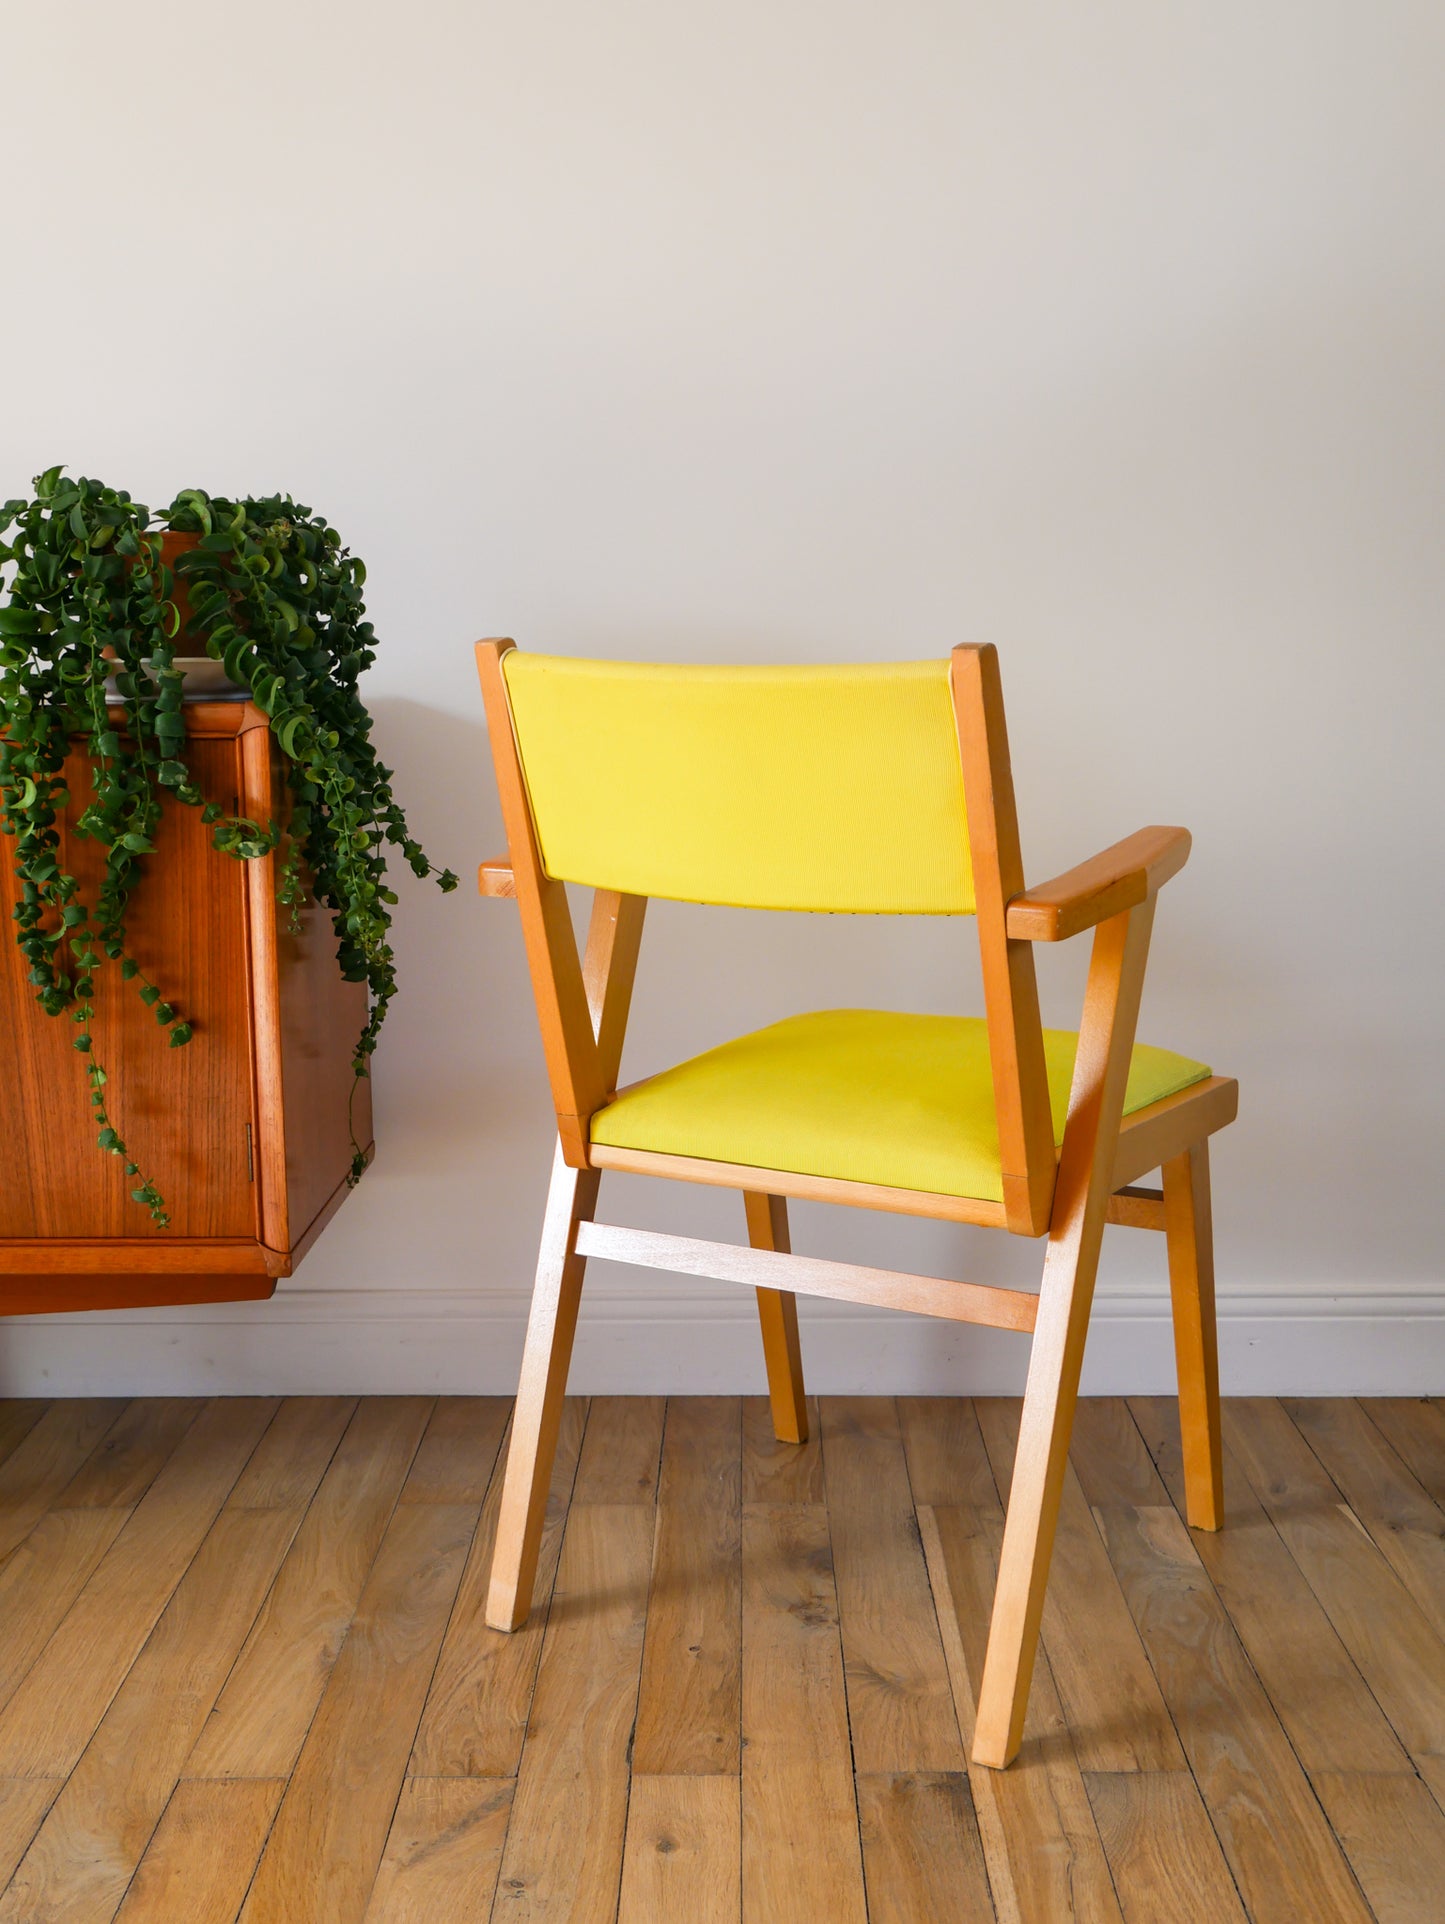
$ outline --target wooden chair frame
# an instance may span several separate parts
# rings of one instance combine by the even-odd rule
[[[564,885],[544,873],[518,752],[502,665],[510,640],[476,645],[510,856],[481,865],[481,892],[518,902],[557,1119],[558,1137],[505,1475],[486,1614],[495,1629],[516,1630],[528,1616],[586,1258],[597,1257],[751,1285],[756,1289],[774,1428],[784,1442],[808,1438],[795,1295],[815,1294],[1032,1333],[1033,1342],[975,1729],[974,1761],[1002,1769],[1021,1741],[1104,1225],[1110,1221],[1166,1234],[1189,1524],[1212,1531],[1222,1523],[1221,1451],[1207,1137],[1236,1115],[1237,1083],[1214,1075],[1125,1118],[1122,1111],[1158,889],[1185,864],[1191,839],[1183,828],[1147,828],[1043,886],[1025,889],[997,659],[992,646],[955,648],[952,671],[1003,1173],[1003,1201],[965,1199],[589,1143],[591,1117],[615,1092],[646,907],[645,898],[596,890],[585,954],[579,959]],[[997,1227],[1048,1240],[1039,1294],[828,1261],[790,1253],[788,1196]],[[600,1173],[610,1168],[738,1189],[744,1196],[748,1246],[721,1244],[596,1222]],[[1063,1145],[1055,1152],[1032,945],[1093,930],[1093,944]],[[1158,1167],[1162,1188],[1137,1188],[1138,1177]]]

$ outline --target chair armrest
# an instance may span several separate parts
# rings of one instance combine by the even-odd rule
[[[1061,941],[1143,902],[1186,863],[1191,847],[1191,835],[1184,828],[1155,826],[1142,829],[1065,873],[1009,900],[1006,912],[1006,933],[1012,940]]]
[[[515,879],[510,859],[505,857],[496,857],[482,863],[479,870],[479,890],[484,897],[514,899],[516,895]]]

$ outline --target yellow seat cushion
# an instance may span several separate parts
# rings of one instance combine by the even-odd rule
[[[626,1090],[593,1117],[591,1135],[595,1143],[998,1202],[1003,1193],[986,1022],[973,1018],[844,1009],[797,1015],[713,1049]],[[1134,1049],[1124,1110],[1130,1114],[1211,1074],[1206,1065],[1162,1049],[1139,1044]],[[1045,1030],[1044,1043],[1056,1142],[1061,1142],[1077,1043],[1074,1032]]]

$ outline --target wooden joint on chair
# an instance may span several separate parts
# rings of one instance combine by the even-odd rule
[[[1189,832],[1181,827],[1147,827],[1051,880],[1012,896],[1006,908],[1006,929],[1010,940],[1052,942],[1066,939],[1143,903],[1186,864],[1192,843]]]
[[[479,892],[483,897],[515,900],[517,892],[515,876],[510,859],[506,857],[497,857],[483,862],[479,869]]]
[[[578,1225],[576,1249],[578,1255],[779,1291],[861,1303],[1028,1333],[1033,1331],[1039,1299],[1031,1292],[873,1268],[737,1245],[712,1242],[596,1222],[584,1222]]]
[[[1111,1224],[1164,1232],[1166,1226],[1163,1190],[1129,1185],[1110,1195],[1107,1211],[1107,1221]]]

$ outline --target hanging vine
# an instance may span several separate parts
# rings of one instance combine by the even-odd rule
[[[386,850],[394,846],[416,874],[452,891],[458,878],[434,867],[412,835],[370,739],[371,721],[357,688],[374,655],[374,633],[363,606],[364,567],[323,519],[284,496],[230,500],[187,489],[158,518],[128,494],[55,468],[36,478],[32,498],[7,500],[0,512],[0,703],[0,832],[14,839],[16,937],[40,1008],[75,1025],[99,1148],[123,1160],[133,1196],[162,1227],[169,1221],[164,1200],[111,1119],[111,1079],[95,1055],[92,1018],[98,973],[110,962],[152,1012],[174,1048],[193,1041],[185,1012],[145,975],[127,947],[125,910],[156,840],[166,793],[201,812],[219,852],[244,861],[279,851],[279,894],[299,929],[299,912],[311,894],[331,911],[342,975],[369,985],[369,1013],[354,1050],[354,1076],[365,1077],[396,986]],[[287,774],[292,806],[285,827],[227,813],[203,796],[187,762],[178,597],[189,604],[188,653],[207,652],[269,717]],[[83,743],[93,789],[73,831],[103,850],[104,870],[89,900],[61,859],[67,758],[75,742]],[[171,569],[161,558],[165,530],[195,538]],[[365,1163],[353,1134],[353,1184]]]

